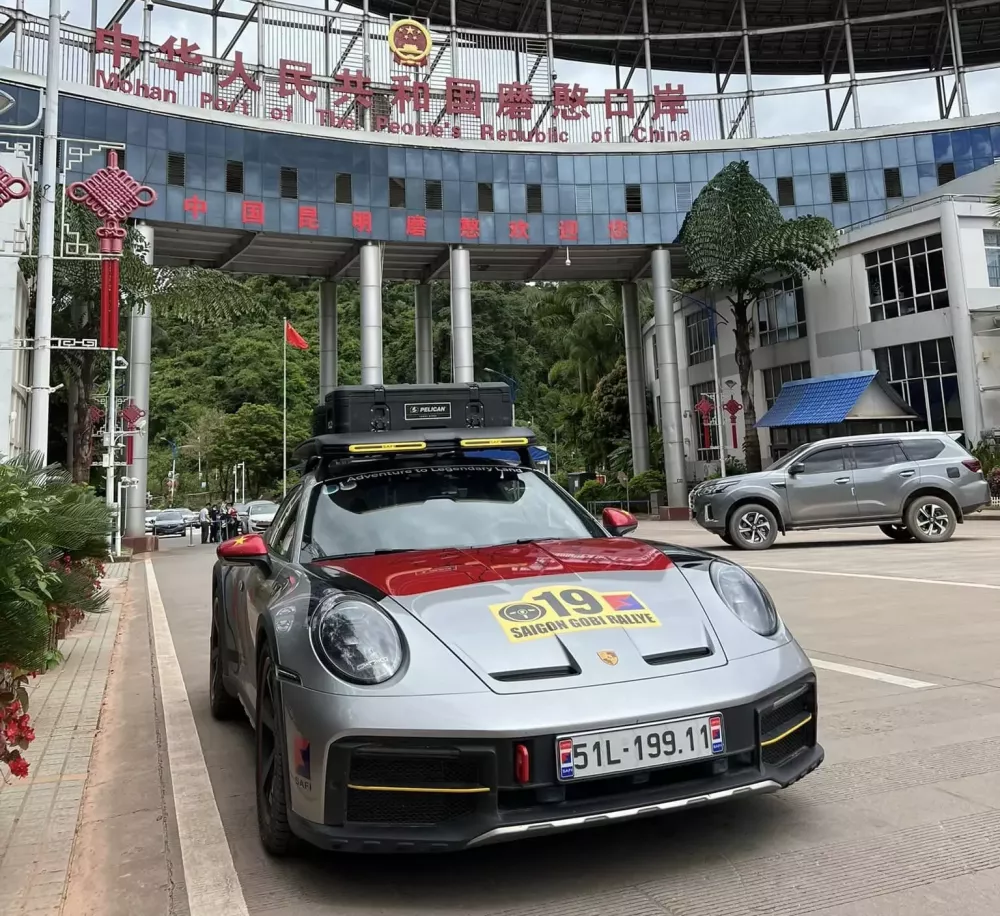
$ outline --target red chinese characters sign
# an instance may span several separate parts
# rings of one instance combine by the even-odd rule
[[[439,138],[549,144],[568,143],[573,130],[573,142],[683,142],[693,139],[687,125],[688,99],[683,85],[655,85],[649,98],[637,96],[631,87],[593,91],[580,83],[556,82],[546,97],[536,97],[532,84],[512,80],[485,87],[480,80],[452,74],[431,88],[430,77],[422,68],[431,66],[432,38],[426,26],[410,18],[392,23],[386,48],[396,62],[411,69],[409,73],[391,75],[391,87],[373,87],[371,78],[363,72],[344,68],[327,80],[318,80],[311,62],[281,58],[268,80],[268,103],[264,103],[264,74],[239,51],[220,65],[215,91],[195,91],[201,108],[280,121],[307,120],[322,126],[354,130],[364,125],[375,132]],[[120,22],[96,31],[95,48],[99,61],[110,64],[110,70],[95,70],[97,87],[178,105],[178,89],[144,83],[132,70],[143,54],[138,35],[126,33]],[[195,78],[211,71],[198,42],[172,34],[159,44],[152,59],[158,69],[171,72],[181,91]],[[388,109],[374,106],[376,93],[389,102]]]

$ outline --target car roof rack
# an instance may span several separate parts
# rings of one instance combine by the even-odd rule
[[[520,427],[503,428],[451,429],[432,429],[396,432],[325,434],[305,441],[294,450],[293,457],[308,467],[322,461],[343,461],[384,457],[413,457],[461,453],[465,451],[481,451],[493,449],[517,450],[524,466],[532,466],[529,449],[537,441],[531,429]]]

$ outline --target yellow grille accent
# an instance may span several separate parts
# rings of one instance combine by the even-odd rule
[[[461,447],[478,448],[482,448],[504,446],[528,446],[529,440],[524,437],[511,437],[509,438],[498,438],[466,439],[460,440]]]
[[[349,446],[349,452],[357,454],[358,453],[403,452],[426,450],[426,443],[422,441],[411,441],[409,442],[396,442],[356,444]]]
[[[767,747],[775,744],[794,733],[809,723],[814,719],[810,713],[806,718],[777,737],[761,742],[761,747]]]

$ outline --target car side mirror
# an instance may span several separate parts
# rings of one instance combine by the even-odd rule
[[[606,507],[602,512],[602,523],[611,535],[615,537],[622,537],[634,531],[638,526],[638,521],[635,516],[628,512],[611,507]]]
[[[795,476],[802,473],[805,470],[805,466],[804,462],[797,462],[790,467],[788,472],[790,476]]]
[[[270,563],[266,545],[262,537],[258,534],[249,534],[226,540],[217,547],[217,556],[224,564],[236,566],[255,566],[265,570],[270,570]]]

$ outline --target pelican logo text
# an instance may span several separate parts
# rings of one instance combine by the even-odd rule
[[[616,652],[608,650],[602,650],[597,653],[600,660],[609,666],[613,666],[617,665],[619,658]]]

